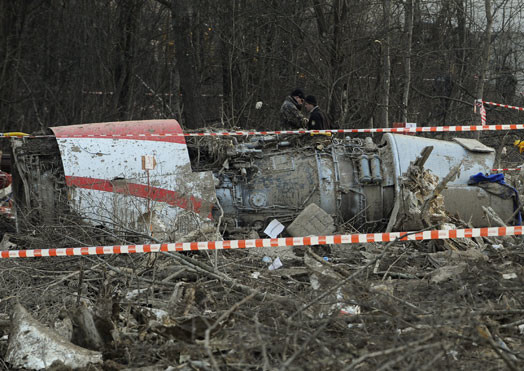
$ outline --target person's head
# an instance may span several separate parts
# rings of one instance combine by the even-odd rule
[[[297,88],[298,89],[293,90],[290,95],[299,105],[302,105],[304,102],[304,97],[305,99],[304,93],[302,90]]]
[[[317,102],[315,97],[311,95],[305,97],[305,108],[307,112],[310,112],[316,105],[317,107]]]

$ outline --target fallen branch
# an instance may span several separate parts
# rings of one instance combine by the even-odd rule
[[[215,329],[228,317],[241,306],[248,301],[254,297],[260,292],[256,291],[243,299],[239,302],[235,303],[230,309],[226,311],[215,321],[213,325],[209,326],[205,331],[205,338],[204,345],[209,356],[213,364],[215,370],[219,370],[218,365],[213,355],[209,344],[210,338],[210,333]]]
[[[344,370],[353,370],[356,366],[364,361],[369,358],[373,358],[381,356],[389,355],[397,352],[404,351],[409,349],[411,354],[418,351],[422,350],[427,349],[441,345],[441,341],[424,345],[416,346],[429,340],[434,336],[432,334],[420,340],[399,347],[391,348],[385,350],[367,353],[361,356],[352,362],[348,367],[344,368]]]
[[[482,205],[482,209],[487,217],[492,221],[496,223],[497,225],[502,227],[506,227],[507,225],[498,215],[493,209],[492,207],[488,206],[489,207],[483,206]]]
[[[284,304],[289,304],[290,300],[289,298],[284,297],[268,293],[262,293],[248,286],[242,284],[233,278],[223,273],[215,272],[212,267],[210,267],[203,263],[187,257],[181,254],[177,254],[166,252],[161,252],[165,255],[173,258],[182,264],[190,267],[201,273],[218,280],[226,284],[232,285],[233,287],[250,294],[254,293],[261,300],[269,299]]]

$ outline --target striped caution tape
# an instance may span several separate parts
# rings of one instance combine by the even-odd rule
[[[225,136],[242,136],[265,135],[309,134],[344,133],[414,133],[421,132],[425,133],[442,132],[456,132],[489,131],[524,130],[524,124],[498,124],[496,125],[474,125],[452,126],[425,126],[419,127],[377,128],[347,129],[313,130],[272,131],[244,131],[222,132],[179,133],[172,133],[156,134],[152,133],[134,134],[84,134],[61,136],[55,136],[58,138],[73,138],[77,137],[86,138],[136,138],[159,137],[182,137]],[[55,137],[54,135],[29,135],[24,138],[32,138]],[[0,133],[0,137],[12,137],[12,135],[5,135],[5,133]]]
[[[494,168],[496,169],[491,169],[492,172],[498,172],[515,171],[521,171],[521,168]]]
[[[496,106],[504,108],[512,109],[522,111],[524,111],[524,108],[522,107],[513,106],[509,105],[492,102],[486,101],[482,101],[483,104],[487,104],[489,105]]]
[[[264,135],[299,134],[315,134],[338,133],[387,133],[385,132],[400,133],[435,132],[458,132],[481,131],[518,130],[524,129],[524,124],[486,125],[486,113],[482,104],[486,104],[515,110],[524,111],[523,107],[514,106],[477,99],[474,104],[474,109],[480,108],[480,112],[483,125],[432,126],[412,127],[378,128],[350,129],[312,130],[269,131],[238,131],[226,132],[172,133],[156,134],[152,133],[136,134],[116,134],[110,135],[98,134],[88,135],[90,134],[69,135],[66,138],[75,137],[117,138],[122,137],[152,137],[207,136],[241,136]],[[0,133],[0,138],[21,137],[33,138],[56,137],[53,135],[32,135],[21,132],[7,132],[5,133]]]
[[[486,125],[487,119],[486,111],[482,100],[481,99],[477,99],[474,104],[474,111],[476,114],[477,108],[478,108],[480,116],[481,116],[481,123],[482,125]]]
[[[522,225],[513,227],[494,227],[447,230],[435,230],[419,232],[401,232],[339,235],[259,239],[194,242],[133,245],[102,246],[50,249],[18,250],[0,251],[0,259],[14,258],[75,256],[145,253],[172,252],[239,249],[266,247],[281,247],[304,246],[335,244],[348,244],[399,241],[414,241],[448,239],[520,235],[524,234]]]

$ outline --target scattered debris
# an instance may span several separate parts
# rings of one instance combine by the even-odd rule
[[[512,272],[513,273],[505,273],[501,276],[505,279],[508,280],[512,279],[516,279],[518,277],[517,274]]]
[[[265,234],[272,238],[276,238],[285,228],[286,227],[277,220],[278,219],[273,219],[268,225],[264,231]]]
[[[335,306],[336,309],[340,311],[340,314],[345,315],[357,315],[361,314],[361,307],[358,305],[354,305],[346,304],[347,300],[341,292],[342,291],[338,291],[336,296],[339,301]]]
[[[10,364],[15,367],[20,367],[39,370],[49,368],[53,365],[62,364],[68,367],[75,368],[87,367],[89,364],[102,364],[102,354],[98,352],[93,351],[77,346],[62,338],[52,330],[44,326],[35,320],[22,305],[16,304],[12,317],[12,325],[9,338],[9,343],[5,359]]]
[[[444,266],[437,269],[430,273],[431,278],[430,281],[436,283],[440,283],[457,276],[461,274],[466,269],[467,265],[466,263],[460,263],[462,264]]]
[[[327,235],[332,234],[335,230],[334,220],[327,212],[322,209],[315,203],[311,203],[301,212],[287,228],[287,232],[292,236],[296,237],[300,237],[312,235]]]
[[[87,355],[74,366],[92,369],[168,370],[252,368],[275,369],[485,369],[524,369],[522,278],[522,236],[509,238],[495,237],[441,241],[404,241],[283,249],[270,248],[159,254],[15,260],[5,259],[0,268],[0,349],[4,350],[6,369],[42,367],[35,362],[45,362],[47,369],[55,360],[41,357],[45,345],[70,356]],[[222,183],[222,192],[238,191],[249,178],[254,188],[230,194],[243,208],[233,209],[231,203],[220,204],[225,214],[217,214],[216,224],[199,224],[193,229],[177,224],[172,236],[178,241],[237,238],[256,239],[274,218],[287,228],[279,233],[284,236],[362,232],[382,228],[390,221],[384,215],[392,211],[398,186],[385,170],[380,173],[389,188],[380,189],[379,182],[343,188],[341,203],[351,199],[359,210],[352,218],[327,211],[315,188],[309,188],[302,201],[291,204],[280,194],[283,208],[258,207],[270,199],[259,191],[263,182],[255,174],[271,169],[276,174],[292,166],[321,163],[329,171],[334,149],[337,158],[350,157],[355,168],[345,168],[342,161],[338,169],[345,177],[360,176],[359,167],[376,154],[384,161],[384,149],[369,140],[334,138],[340,146],[333,146],[323,138],[315,145],[321,156],[308,158],[309,145],[297,146],[284,137],[248,142],[212,138],[189,147],[199,152],[209,167],[192,169],[225,174],[231,183]],[[403,138],[392,139],[400,149],[421,155],[418,169],[406,175],[403,192],[415,215],[411,222],[436,223],[443,229],[466,227],[471,224],[445,204],[451,187],[464,197],[455,181],[448,181],[446,189],[440,191],[449,169],[461,163],[452,157],[450,167],[442,153],[437,161],[445,163],[438,175],[430,171],[438,167],[423,149],[435,141],[425,142],[423,147],[409,148]],[[67,247],[77,245],[132,243],[162,236],[153,228],[136,235],[125,229],[117,231],[88,225],[72,217],[46,227],[31,223],[31,233],[8,235],[13,248]],[[16,321],[5,314],[20,311],[18,303],[24,304],[39,327],[54,327],[52,334],[22,353],[17,345],[34,337],[16,329]],[[408,209],[398,208],[396,223],[409,220]],[[55,171],[53,155],[42,168]],[[381,215],[371,212],[383,200]],[[335,189],[326,180],[322,193]],[[284,265],[270,272],[269,266],[278,262]],[[457,175],[464,182],[466,164]],[[190,221],[193,216],[189,211],[182,216]],[[56,358],[65,363],[66,356],[60,353]],[[28,151],[41,151],[36,147],[24,147]],[[380,199],[378,190],[384,191],[387,197]],[[276,184],[276,175],[265,179]],[[387,160],[381,166],[397,166]],[[261,158],[267,167],[257,167]],[[32,358],[26,354],[38,354],[38,360]],[[406,169],[410,164],[402,163],[399,168]],[[226,151],[237,153],[230,158]]]
[[[281,268],[283,265],[279,257],[278,257],[269,265],[268,269],[271,270],[275,270]]]

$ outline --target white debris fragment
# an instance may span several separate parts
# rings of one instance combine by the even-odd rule
[[[447,352],[450,356],[452,356],[455,361],[459,360],[458,359],[459,352],[458,354],[458,352],[454,350],[451,350]]]
[[[392,283],[387,281],[388,282],[379,283],[375,283],[371,284],[370,289],[370,291],[376,292],[390,294],[388,295],[393,295],[394,293],[394,287]]]
[[[309,277],[311,286],[313,290],[318,290],[320,287],[321,286],[318,278],[316,274],[314,273],[312,273]]]
[[[126,301],[127,300],[131,300],[136,298],[142,294],[147,292],[150,289],[148,288],[144,288],[140,289],[137,289],[128,291],[125,296]]]
[[[503,279],[508,279],[506,280],[513,279],[517,278],[517,274],[513,272],[511,273],[507,273],[502,275]]]
[[[260,275],[260,272],[256,271],[252,273],[251,276],[253,279],[258,279]]]
[[[262,101],[258,101],[257,103],[256,101],[255,107],[257,110],[261,109],[263,107],[263,103]]]
[[[279,257],[277,257],[268,268],[270,271],[275,270],[283,266],[283,265]]]
[[[29,314],[25,308],[19,304],[15,306],[12,318],[11,332],[5,359],[12,367],[32,369],[36,370],[47,369],[56,361],[62,362],[66,366],[76,369],[85,367],[91,364],[98,364],[102,363],[102,353],[93,351],[80,347],[65,340],[52,330],[39,323]]]
[[[163,322],[169,319],[169,313],[166,311],[162,309],[156,308],[150,308],[151,313],[155,316],[158,321]]]
[[[264,231],[265,234],[272,238],[276,238],[283,231],[285,227],[276,219],[273,219],[268,225]]]
[[[347,306],[342,306],[340,309],[340,313],[346,315],[357,315],[361,314],[361,307],[358,305],[345,305]]]
[[[338,309],[340,314],[345,315],[357,315],[361,314],[361,307],[358,305],[354,305],[348,304],[344,301],[346,301],[345,297],[340,288],[339,288],[337,292],[336,297],[338,301],[335,305],[335,308]]]

